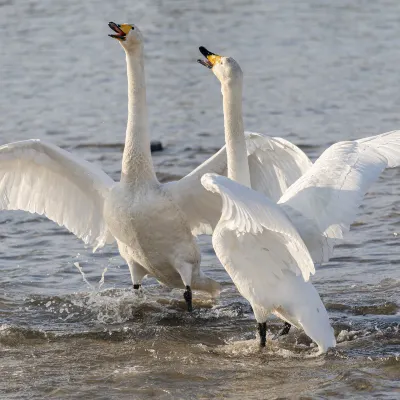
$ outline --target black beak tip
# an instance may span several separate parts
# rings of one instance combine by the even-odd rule
[[[120,25],[115,23],[116,22],[112,22],[112,21],[108,23],[108,26],[113,30],[119,29],[120,27]]]
[[[207,55],[211,55],[214,53],[212,53],[205,48],[204,46],[200,46],[199,49],[200,53],[205,57],[209,56]]]

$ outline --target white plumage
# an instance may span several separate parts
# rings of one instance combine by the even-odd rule
[[[276,201],[284,190],[305,171],[309,171],[310,164],[309,158],[298,156],[302,168],[295,168],[285,157],[281,158],[278,151],[282,148],[292,151],[292,160],[297,153],[294,146],[282,141],[272,141],[277,150],[270,159],[280,160],[280,168],[274,168],[264,173],[260,168],[258,176],[265,177],[265,184],[259,185],[259,192],[249,188],[250,163],[248,160],[244,143],[241,139],[243,132],[243,125],[241,109],[242,71],[236,61],[231,58],[218,56],[201,47],[201,51],[209,61],[201,63],[211,68],[221,83],[223,98],[226,146],[228,157],[228,178],[210,174],[204,175],[201,181],[206,190],[219,196],[222,202],[222,213],[212,237],[213,246],[219,259],[242,295],[250,302],[259,325],[260,345],[265,346],[267,316],[272,313],[305,331],[318,345],[321,352],[335,346],[335,340],[326,310],[316,290],[309,281],[310,274],[315,272],[312,258],[299,233],[282,208],[264,194],[269,195]],[[292,171],[292,175],[284,173],[286,167]],[[267,185],[270,178],[271,186]]]
[[[247,152],[248,166],[250,177],[251,187],[277,202],[287,188],[306,172],[313,164],[301,149],[284,139],[251,132],[244,132],[245,148]],[[221,205],[218,197],[212,196],[206,192],[200,182],[201,175],[211,172],[227,176],[227,167],[226,144],[222,149],[207,161],[179,181],[169,185],[172,193],[189,220],[194,235],[207,234],[211,235],[221,216]]]
[[[250,173],[251,188],[263,194],[276,203],[285,191],[300,177],[310,169],[312,163],[306,154],[296,146],[290,142],[282,138],[276,137],[268,137],[258,133],[244,132],[247,139],[247,146],[248,162]]]
[[[28,140],[0,146],[0,209],[11,210],[22,210],[43,215],[69,230],[88,245],[96,248],[115,241],[109,234],[103,215],[104,197],[114,184],[113,180],[100,169],[89,163],[56,146],[37,140]]]
[[[251,303],[257,322],[264,324],[268,316],[273,313],[291,324],[303,329],[318,345],[321,352],[335,346],[335,341],[326,310],[316,290],[309,281],[310,274],[315,272],[313,261],[300,235],[282,209],[263,195],[225,177],[206,173],[202,178],[202,184],[207,190],[220,196],[222,200],[222,216],[213,233],[212,241],[216,254],[240,292]]]
[[[116,241],[121,254],[128,264],[134,287],[138,287],[145,275],[150,274],[167,286],[199,289],[215,295],[219,292],[219,284],[203,274],[200,269],[200,252],[192,233],[211,233],[221,216],[221,200],[209,201],[209,196],[214,197],[201,185],[200,178],[204,173],[227,174],[227,156],[224,148],[179,182],[160,184],[156,178],[151,158],[148,129],[142,36],[138,28],[131,25],[109,23],[126,52],[128,83],[128,119],[125,146],[122,163],[121,182],[115,182],[99,168],[53,145],[37,140],[31,140],[5,145],[0,148],[0,209],[21,210],[41,214],[65,227],[90,246],[97,248]],[[301,175],[309,166],[307,157],[298,149],[278,138],[271,138],[249,133],[246,137],[250,157],[254,166],[251,171],[252,183],[268,188],[268,181],[273,183],[275,197],[280,197],[282,189],[297,178],[290,169],[298,163],[296,174]],[[261,173],[262,165],[274,172],[272,176]],[[274,148],[279,149],[280,153],[274,152]],[[289,160],[284,161],[286,152]]]
[[[211,68],[221,83],[223,97],[225,128],[228,158],[228,177],[237,180],[240,184],[224,177],[208,174],[202,177],[202,183],[205,188],[221,198],[222,214],[213,234],[213,245],[217,255],[240,292],[251,304],[259,326],[262,345],[265,339],[265,322],[269,314],[273,313],[289,323],[302,328],[318,345],[322,352],[335,345],[335,340],[326,310],[316,290],[309,281],[309,276],[315,272],[313,263],[328,261],[332,254],[334,245],[347,232],[365,193],[385,168],[400,166],[400,131],[394,131],[369,138],[335,144],[326,150],[311,168],[307,158],[303,163],[306,172],[290,186],[300,171],[292,167],[294,175],[288,179],[285,186],[276,186],[284,177],[279,173],[271,180],[273,189],[268,191],[268,179],[273,178],[274,169],[267,171],[255,168],[262,183],[258,188],[261,194],[242,185],[249,185],[244,170],[250,171],[251,157],[246,158],[246,150],[239,138],[243,125],[241,111],[241,95],[242,75],[240,67],[233,59],[216,55],[200,48],[209,61],[201,63]],[[263,194],[280,201],[276,205]],[[284,192],[279,200],[279,192]]]
[[[350,229],[350,225],[356,217],[358,209],[365,194],[369,188],[378,178],[384,169],[399,166],[400,162],[400,131],[394,131],[355,141],[340,142],[331,146],[321,155],[310,169],[284,193],[279,202],[297,227],[311,254],[315,263],[320,263],[328,261],[332,254],[334,244]]]
[[[234,233],[233,238],[238,241],[239,247],[232,246],[228,247],[237,253],[242,248],[246,250],[241,257],[250,260],[254,257],[267,264],[268,268],[259,269],[259,283],[264,285],[273,278],[282,278],[286,270],[292,272],[296,275],[302,275],[306,282],[315,271],[314,265],[306,248],[297,231],[280,207],[262,194],[235,182],[225,177],[214,174],[206,174],[201,178],[201,183],[208,191],[218,194],[222,200],[222,211],[218,226],[214,234],[214,245],[218,247],[223,236],[222,231],[230,231]],[[261,244],[268,243],[268,248],[263,246],[251,246],[257,243]],[[272,261],[271,265],[267,260]]]

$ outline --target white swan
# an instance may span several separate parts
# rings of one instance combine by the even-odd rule
[[[343,238],[344,233],[348,231],[357,214],[357,210],[366,192],[372,183],[376,181],[385,168],[393,168],[400,165],[400,130],[354,141],[339,142],[327,149],[308,171],[287,190],[278,202],[299,233],[316,264],[320,264],[329,260],[332,255],[334,245]],[[233,59],[218,56],[201,47],[201,52],[207,57],[207,61],[199,61],[204,65],[211,68],[222,84],[222,92],[224,96],[224,110],[232,107],[232,102],[241,102],[242,75],[239,67]],[[241,126],[241,113],[234,115],[231,111],[225,119],[225,125]],[[255,275],[252,282],[243,270],[243,285],[259,285],[259,277]],[[304,298],[305,292],[301,296],[301,301],[305,300],[304,307],[315,307],[311,298],[312,288],[306,288],[310,295]],[[236,269],[246,268],[239,258],[243,251],[232,261],[227,258],[226,263],[231,262]],[[296,322],[277,306],[273,313],[292,323]],[[299,301],[291,284],[287,286],[289,297],[293,295],[294,301]],[[210,182],[210,177],[204,177],[203,184],[213,190],[218,190]],[[219,249],[222,258],[229,248],[227,244],[225,248]],[[327,328],[325,344],[332,340]],[[287,323],[283,332],[288,333],[291,323]],[[229,220],[231,212],[228,207],[225,221]],[[232,151],[233,163],[235,163],[235,156],[240,153]],[[230,221],[232,231],[235,223]],[[242,165],[245,164],[242,150]],[[228,127],[226,134],[233,129]],[[240,193],[238,189],[237,194],[239,199]],[[224,244],[217,243],[221,248]],[[294,284],[299,284],[297,279]],[[262,333],[264,328],[260,326]]]
[[[312,259],[298,232],[284,212],[279,206],[263,194],[250,189],[249,168],[243,139],[242,102],[242,71],[235,59],[219,56],[200,46],[200,50],[207,60],[199,62],[211,69],[220,81],[223,97],[225,136],[227,145],[228,167],[228,178],[212,174],[206,174],[201,179],[203,187],[222,198],[222,215],[212,237],[213,245],[217,255],[240,292],[251,304],[258,323],[261,347],[266,345],[266,321],[269,314],[274,313],[289,323],[302,328],[318,345],[321,352],[335,346],[335,340],[326,310],[317,292],[308,279],[315,271]]]
[[[0,209],[23,210],[43,215],[65,227],[95,249],[116,241],[122,256],[128,263],[134,288],[138,289],[144,276],[150,274],[167,286],[187,288],[184,295],[189,311],[192,307],[191,288],[209,292],[214,295],[219,292],[219,284],[200,272],[200,251],[191,233],[210,232],[220,218],[221,211],[218,206],[206,207],[196,199],[198,193],[205,193],[206,205],[208,192],[201,186],[200,177],[207,172],[226,173],[226,150],[222,149],[181,181],[167,184],[160,184],[156,178],[151,158],[148,131],[142,34],[134,25],[109,23],[110,27],[116,32],[111,36],[119,40],[126,53],[128,84],[128,120],[122,164],[121,182],[117,183],[97,167],[51,144],[37,140],[29,140],[0,146]],[[270,156],[272,147],[278,147],[283,156],[286,151],[299,176],[303,172],[301,151],[278,140],[249,135],[247,141],[249,145],[249,156],[253,166],[254,180],[258,185],[265,186],[265,178],[262,174],[262,164],[271,165],[279,172],[273,180],[277,187],[286,186],[283,161]]]

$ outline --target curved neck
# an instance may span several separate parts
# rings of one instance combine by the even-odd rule
[[[227,156],[228,178],[234,180],[247,187],[251,187],[250,176],[244,132],[242,112],[242,81],[237,82],[222,83],[223,104],[224,118],[225,136]]]
[[[151,157],[150,142],[148,128],[144,63],[143,47],[139,46],[134,51],[126,53],[128,88],[128,119],[126,133],[125,145],[122,162],[121,182],[136,185],[142,185],[147,182],[157,181]]]

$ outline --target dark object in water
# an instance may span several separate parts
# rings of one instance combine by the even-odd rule
[[[152,141],[150,146],[151,150],[151,152],[155,152],[162,151],[164,149],[162,143],[159,141]]]

